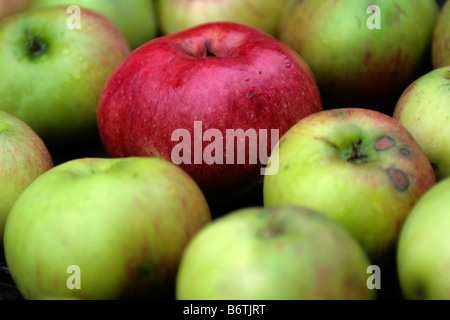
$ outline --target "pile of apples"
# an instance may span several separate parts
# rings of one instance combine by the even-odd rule
[[[450,1],[412,0],[246,0],[199,1],[175,0],[13,0],[0,0],[0,238],[3,260],[14,284],[24,299],[308,300],[381,299],[385,286],[399,290],[396,299],[450,299]]]

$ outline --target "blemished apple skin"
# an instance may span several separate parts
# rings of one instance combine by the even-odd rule
[[[194,121],[201,121],[204,129],[211,128],[219,130],[225,138],[227,129],[257,130],[266,129],[270,135],[270,129],[278,129],[280,137],[299,120],[308,115],[322,110],[321,96],[313,75],[301,57],[291,49],[269,35],[251,27],[236,23],[224,22],[205,24],[174,34],[155,39],[131,53],[110,78],[101,96],[97,114],[99,133],[106,152],[113,157],[136,156],[158,156],[171,161],[171,151],[180,142],[171,140],[172,132],[183,127],[194,137]],[[180,163],[181,167],[189,173],[205,192],[216,193],[250,184],[260,179],[261,163],[229,164],[195,164],[193,153],[191,164]],[[203,141],[203,150],[209,144]],[[247,143],[246,154],[249,154]]]
[[[305,208],[295,207],[262,208],[253,207],[239,209],[215,220],[199,232],[188,245],[182,257],[176,283],[176,299],[181,300],[345,300],[368,300],[376,298],[376,291],[367,288],[367,269],[371,264],[369,257],[356,240],[342,226],[321,214]]]
[[[130,52],[128,44],[123,36],[114,24],[102,15],[86,9],[81,12],[80,29],[71,29],[67,26],[70,19],[66,6],[58,6],[31,10],[0,20],[0,73],[6,81],[0,81],[0,109],[14,115],[29,125],[44,141],[47,145],[66,144],[68,139],[72,141],[81,140],[96,132],[96,109],[103,86],[113,71]]]
[[[42,174],[53,167],[53,159],[42,139],[24,122],[10,114],[0,111],[0,214],[0,245],[3,245],[3,237],[4,227],[10,210],[15,201],[20,195],[29,185],[33,181]]]
[[[401,92],[419,75],[428,67],[432,36],[439,12],[436,0],[380,0],[376,1],[368,0],[320,0],[305,0],[303,1],[294,1],[282,18],[278,34],[279,39],[295,49],[306,61],[315,75],[324,99],[324,107],[327,109],[347,107],[368,108],[384,112],[390,115]],[[377,5],[380,9],[380,29],[369,29],[367,23],[373,13],[366,13],[371,5]]]
[[[264,179],[264,205],[268,207],[287,205],[295,205],[304,206],[320,212],[337,221],[346,227],[368,253],[373,260],[382,261],[392,254],[402,225],[412,207],[417,201],[436,181],[432,166],[426,155],[406,129],[390,116],[373,110],[353,108],[343,108],[323,111],[309,116],[300,121],[281,138],[278,152],[279,170],[276,175],[267,175]]]
[[[4,242],[5,257],[12,278],[25,299],[44,299],[49,297],[104,300],[148,298],[153,299],[168,299],[173,297],[176,273],[182,251],[194,234],[211,220],[209,205],[195,182],[182,170],[170,162],[155,158],[132,158],[120,159],[98,158],[83,158],[69,161],[55,167],[39,177],[22,193],[12,208],[5,227]],[[73,265],[78,266],[80,271],[80,289],[72,289],[67,286],[68,275],[67,268]]]
[[[399,238],[397,252],[397,269],[399,281],[404,298],[411,300],[450,300],[450,275],[449,271],[450,259],[450,177],[440,181],[423,196],[412,210],[403,227]]]
[[[450,64],[449,66],[435,69],[416,80],[407,88],[400,98],[394,110],[393,117],[399,121],[411,134],[427,155],[434,167],[437,180],[440,180],[446,177],[450,177],[450,99]]]
[[[444,67],[450,65],[450,1],[446,1],[444,5],[441,10],[436,26],[432,46],[432,61],[434,69]]]
[[[133,50],[143,44],[157,36],[157,19],[154,4],[154,0],[128,0],[124,1],[110,0],[79,0],[75,1],[71,0],[33,0],[31,7],[34,9],[48,6],[63,5],[77,5],[82,8],[86,8],[97,11],[107,17],[116,24],[127,40],[130,46]]]

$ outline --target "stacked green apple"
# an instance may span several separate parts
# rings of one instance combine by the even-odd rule
[[[174,33],[205,23],[217,21],[228,21],[242,23],[257,28],[274,36],[277,34],[278,27],[283,9],[291,0],[248,0],[244,1],[240,0],[228,0],[224,1],[210,0],[157,0],[156,5],[162,33],[167,35]]]
[[[0,20],[0,73],[4,80],[0,82],[0,109],[14,115],[26,123],[48,144],[57,145],[66,144],[78,139],[83,141],[96,132],[96,115],[97,103],[103,86],[112,72],[130,52],[128,43],[116,25],[104,16],[93,11],[83,10],[80,17],[80,26],[71,23],[77,20],[67,13],[67,6],[53,6],[37,10],[29,10],[17,15],[12,15]]]
[[[437,22],[435,30],[434,35],[432,46],[432,62],[434,68],[439,68],[444,67],[450,64],[450,2],[446,1],[443,7]]]
[[[409,212],[421,196],[435,184],[435,175],[431,164],[425,153],[404,127],[397,121],[389,116],[374,110],[353,108],[342,108],[322,111],[311,115],[298,122],[281,139],[277,147],[277,152],[272,153],[270,162],[279,168],[277,174],[264,176],[264,205],[268,207],[292,205],[304,206],[316,210],[337,221],[347,228],[360,243],[374,261],[378,263],[385,261],[394,251],[400,230]]]
[[[16,200],[28,186],[32,182],[43,173],[53,167],[53,160],[47,148],[40,137],[26,124],[17,118],[0,110],[0,175],[1,179],[0,186],[0,245],[2,244],[4,227],[10,210]]]
[[[358,107],[369,108],[389,113],[398,96],[408,84],[428,67],[428,54],[439,12],[439,8],[435,0],[399,0],[395,1],[387,0],[374,1],[370,0],[339,0],[306,0],[302,1],[294,1],[286,9],[281,21],[277,36],[297,51],[310,66],[316,77],[324,97],[327,108],[342,107]]]
[[[450,262],[450,178],[446,178],[437,183],[432,189],[421,198],[410,214],[401,232],[398,245],[397,262],[399,281],[405,298],[410,299],[450,300],[450,275],[448,270]]]
[[[416,80],[407,88],[400,98],[394,110],[393,117],[397,119],[402,125],[406,127],[411,134],[428,156],[434,167],[437,179],[440,180],[450,176],[450,128],[449,124],[450,114],[450,65],[435,69]]]
[[[370,289],[367,284],[368,277],[366,272],[371,264],[368,256],[356,240],[341,226],[320,213],[302,207],[278,207],[276,208],[246,208],[237,210],[218,219],[200,231],[189,244],[183,255],[176,283],[176,298],[182,300],[275,300],[374,299],[377,292]]]
[[[156,15],[153,0],[132,0],[122,1],[100,0],[79,0],[75,1],[67,0],[32,0],[31,5],[32,8],[39,8],[51,6],[62,5],[69,6],[73,4],[85,8],[97,11],[113,21],[123,34],[127,40],[131,48],[134,49],[154,38],[157,34]]]
[[[172,298],[175,278],[180,258],[184,248],[194,234],[210,221],[211,217],[207,202],[195,182],[182,170],[169,162],[155,158],[134,158],[118,159],[85,158],[72,160],[57,166],[41,175],[24,191],[13,205],[6,222],[4,238],[5,257],[13,279],[25,299],[89,299]]]

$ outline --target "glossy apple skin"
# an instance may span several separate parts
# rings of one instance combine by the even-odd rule
[[[79,0],[75,1],[69,0],[34,0],[32,3],[32,8],[39,8],[48,6],[63,5],[68,6],[73,4],[96,11],[104,15],[113,21],[127,39],[131,49],[134,49],[154,38],[157,34],[157,19],[153,0],[129,0],[125,1],[103,0]]]
[[[286,205],[300,205],[321,212],[345,226],[360,242],[372,259],[381,261],[391,254],[394,247],[401,227],[410,210],[417,201],[435,182],[435,176],[431,164],[423,151],[404,127],[391,117],[373,110],[353,108],[345,108],[324,111],[312,115],[300,121],[284,135],[279,144],[279,170],[276,175],[264,176],[264,205],[268,207]],[[366,157],[352,157],[352,150],[357,143],[361,144],[359,151]]]
[[[450,262],[450,191],[450,177],[440,181],[422,197],[412,210],[403,227],[399,239],[397,251],[397,268],[399,280],[403,294],[406,299],[445,300],[450,300],[450,276],[448,270]]]
[[[172,34],[204,23],[218,21],[229,21],[241,23],[257,28],[274,36],[276,35],[282,12],[284,8],[290,0],[248,0],[244,1],[240,0],[157,0],[158,15],[163,34]]]
[[[179,168],[169,162],[155,158],[134,158],[120,159],[98,158],[84,158],[69,161],[55,167],[39,177],[22,194],[13,207],[6,223],[4,239],[5,258],[15,284],[25,299],[44,299],[51,297],[86,299],[115,299],[150,298],[165,299],[173,297],[175,277],[182,251],[194,234],[211,220],[208,204],[200,190],[193,180]],[[73,264],[80,268],[81,289],[70,289],[65,285],[68,278],[67,268]]]
[[[214,221],[199,232],[189,244],[182,257],[176,283],[176,297],[180,300],[331,300],[344,300],[373,299],[376,295],[375,290],[369,290],[366,284],[368,276],[366,270],[371,263],[367,255],[354,238],[340,225],[318,213],[304,208],[293,207],[265,208],[254,207],[236,210]]]
[[[27,124],[10,114],[0,111],[0,197],[0,244],[3,244],[3,236],[4,228],[10,209],[19,196],[28,186],[32,182],[39,176],[53,167],[53,162],[52,157],[43,141]]]
[[[279,137],[299,120],[312,113],[322,110],[321,97],[313,75],[300,56],[272,37],[248,26],[234,23],[208,23],[179,33],[155,39],[133,52],[129,56],[110,78],[102,94],[97,113],[98,130],[106,152],[113,157],[136,156],[159,156],[171,161],[171,151],[180,141],[171,141],[172,132],[183,127],[194,137],[194,121],[201,121],[204,129],[213,127],[226,136],[226,129],[256,129],[279,129]],[[194,155],[192,155],[192,164],[180,164],[198,183],[204,191],[213,193],[242,186],[260,179],[261,163],[229,164],[194,164]],[[215,57],[206,56],[208,43]],[[203,149],[210,143],[204,141]]]
[[[450,66],[433,70],[413,82],[405,91],[400,98],[394,110],[393,117],[399,121],[411,134],[427,155],[434,167],[437,181],[450,176],[450,128],[449,124],[450,114]]]
[[[126,40],[114,24],[100,14],[87,10],[81,11],[81,29],[69,29],[67,24],[70,16],[65,5],[32,10],[8,17],[0,21],[0,73],[4,79],[0,83],[0,109],[14,115],[29,125],[44,141],[48,145],[67,144],[68,138],[72,141],[79,140],[83,141],[88,136],[96,133],[96,115],[97,104],[103,87],[108,78],[121,61],[129,54],[130,50]],[[44,49],[33,55],[30,49],[32,40],[37,38],[44,42],[47,46],[41,45]]]
[[[450,64],[450,3],[448,0],[442,8],[436,26],[432,46],[432,59],[434,68],[439,68],[444,67]]]
[[[420,0],[416,1],[404,0],[395,1],[387,0],[374,1],[370,0],[355,1],[351,0],[326,0],[322,1],[305,0],[294,2],[282,19],[278,36],[284,42],[300,53],[315,75],[323,96],[325,108],[360,107],[374,109],[391,115],[396,102],[404,89],[431,64],[429,60],[432,37],[439,10],[435,0]],[[366,24],[371,15],[366,11],[372,4],[380,7],[381,29],[369,29]]]

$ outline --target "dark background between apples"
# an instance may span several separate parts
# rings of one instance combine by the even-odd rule
[[[56,165],[72,159],[87,157],[108,157],[102,146],[101,142],[98,135],[93,134],[89,144],[68,145],[60,146],[48,147],[52,155],[55,166]],[[251,206],[257,206],[262,204],[262,199],[260,186],[249,193],[233,199],[228,199],[223,202],[210,200],[210,205],[213,219],[239,208]],[[381,300],[399,300],[403,299],[402,295],[398,286],[396,274],[395,265],[388,265],[383,268],[382,285],[377,297]],[[21,296],[9,274],[5,261],[3,251],[0,251],[0,300],[23,300]],[[440,7],[444,4],[446,0],[436,0]]]

